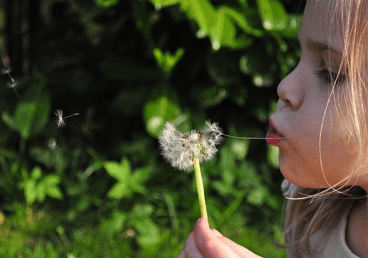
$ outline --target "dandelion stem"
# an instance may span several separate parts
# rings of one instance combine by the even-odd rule
[[[196,157],[194,157],[194,166],[196,182],[197,189],[199,202],[200,207],[201,217],[202,217],[208,220],[207,211],[205,201],[204,189],[203,184],[200,167],[200,163],[198,158]]]

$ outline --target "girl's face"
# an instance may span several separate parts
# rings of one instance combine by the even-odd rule
[[[279,161],[280,169],[285,178],[297,185],[308,188],[325,188],[336,185],[343,185],[350,174],[356,155],[356,150],[349,140],[349,136],[344,125],[344,121],[336,110],[337,97],[340,87],[349,87],[344,75],[344,68],[337,77],[339,69],[343,47],[337,35],[342,35],[335,30],[331,33],[330,27],[334,22],[328,14],[327,9],[327,0],[308,0],[298,38],[302,52],[300,61],[296,68],[279,84],[277,91],[279,98],[276,112],[271,117],[276,127],[287,139],[282,141],[279,145],[280,152]],[[352,177],[349,184],[366,184],[363,177]],[[337,83],[335,89],[335,97],[329,98],[332,88],[330,75]],[[323,126],[321,131],[322,121]]]

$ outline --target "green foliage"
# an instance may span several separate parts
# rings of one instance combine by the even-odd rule
[[[257,28],[253,28],[247,20],[253,18],[250,16],[245,16],[235,9],[224,5],[217,9],[212,4],[209,0],[183,0],[173,1],[151,0],[156,9],[179,3],[182,10],[184,10],[189,18],[193,19],[197,23],[199,30],[197,33],[198,38],[207,36],[211,39],[213,50],[219,50],[221,46],[226,46],[235,49],[240,49],[248,47],[252,42],[252,40],[244,36],[236,37],[236,27],[240,27],[245,32],[257,36],[261,36],[262,32]]]
[[[157,98],[147,102],[144,107],[144,119],[146,123],[147,132],[154,137],[158,137],[160,133],[164,127],[166,121],[170,121],[174,120],[181,115],[180,109],[176,102],[172,101],[166,96],[161,96]]]
[[[184,54],[184,50],[181,48],[176,51],[174,55],[171,55],[169,52],[163,53],[160,49],[156,48],[153,51],[154,56],[156,59],[158,65],[161,69],[163,72],[165,77],[169,78],[171,72],[174,67]]]
[[[58,225],[61,219],[41,211],[37,211],[33,210],[29,207],[16,206],[17,213],[12,216],[6,216],[0,212],[0,222],[2,229],[1,233],[3,237],[0,240],[0,257],[80,257],[84,258],[113,257],[123,257],[156,258],[178,256],[184,244],[178,244],[185,240],[192,227],[187,219],[182,221],[182,231],[174,235],[170,229],[164,228],[152,230],[152,226],[146,219],[152,208],[136,207],[135,212],[140,215],[138,217],[143,219],[143,223],[136,222],[139,226],[139,231],[131,228],[121,231],[123,233],[113,235],[113,237],[106,237],[106,233],[96,229],[93,225],[86,225],[82,228],[64,228]],[[270,233],[260,229],[255,229],[240,227],[233,224],[225,230],[221,230],[222,234],[247,247],[263,257],[285,257],[284,250],[275,250],[270,239]],[[133,239],[138,232],[147,232],[147,238],[142,240],[149,240],[149,233],[153,233],[152,238],[149,245],[137,252],[134,249]],[[159,230],[160,237],[153,239],[156,235]],[[274,231],[280,231],[276,227]]]
[[[51,104],[49,95],[45,89],[46,83],[41,75],[35,75],[38,77],[21,99],[16,108],[15,114],[12,116],[5,111],[2,114],[2,119],[11,129],[16,131],[20,134],[22,138],[27,139],[34,135],[38,133],[43,129],[47,122],[50,114],[50,108]]]
[[[120,1],[118,0],[95,0],[95,3],[100,6],[105,7],[109,7],[115,5]]]
[[[281,31],[287,27],[289,18],[287,13],[282,4],[279,0],[257,0],[257,3],[260,16],[262,20],[263,27],[267,30],[270,30]]]
[[[27,204],[32,205],[35,201],[42,202],[45,200],[46,196],[48,196],[52,198],[61,200],[63,197],[63,195],[59,188],[60,180],[59,176],[55,175],[48,175],[43,177],[41,167],[36,167],[32,170],[30,175],[23,170],[24,177],[25,177],[24,181],[19,185],[21,189],[24,189],[24,193]]]
[[[143,184],[148,178],[150,169],[151,168],[147,167],[142,169],[138,169],[131,173],[131,167],[128,159],[122,159],[121,163],[111,162],[104,162],[104,166],[108,174],[118,180],[118,182],[114,184],[107,194],[111,198],[116,199],[120,199],[126,197],[132,197],[133,193],[137,192],[138,193],[145,193],[145,188]]]
[[[276,88],[279,82],[298,62],[300,52],[294,39],[301,21],[299,1],[282,0],[169,0],[57,1],[45,0],[38,35],[33,35],[31,45],[35,46],[30,76],[15,75],[20,98],[5,86],[6,77],[0,84],[0,103],[1,115],[0,128],[1,212],[6,215],[3,231],[11,245],[0,240],[0,257],[174,257],[178,255],[199,214],[193,173],[178,171],[169,166],[160,155],[157,137],[167,121],[171,121],[183,132],[201,128],[207,119],[217,122],[226,134],[248,137],[264,137],[268,129],[268,118],[275,111],[277,100]],[[283,257],[285,251],[274,248],[272,241],[281,239],[280,218],[283,202],[280,187],[283,178],[278,170],[277,149],[266,145],[265,141],[226,138],[217,155],[212,161],[202,165],[210,225],[235,241],[264,257]],[[66,116],[77,112],[81,115],[65,119],[66,126],[57,129],[52,112],[61,108]],[[43,225],[42,220],[29,223],[26,208],[33,217],[41,216],[47,224]]]

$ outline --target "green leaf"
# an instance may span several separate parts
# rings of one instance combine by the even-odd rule
[[[181,58],[184,53],[184,49],[182,48],[178,49],[175,53],[174,55],[173,55],[168,52],[163,53],[161,49],[157,48],[155,48],[153,52],[155,58],[157,62],[157,63],[166,76],[169,77],[170,73],[177,63]]]
[[[181,1],[179,0],[150,0],[150,2],[154,5],[156,10],[158,10],[164,7],[167,7],[172,5],[177,4]]]
[[[153,208],[152,205],[146,204],[136,204],[133,209],[131,214],[131,218],[134,222],[135,221],[137,220],[139,223],[139,220],[148,217],[150,217],[153,212]]]
[[[42,171],[40,167],[37,166],[32,170],[31,175],[31,180],[35,181],[35,182],[42,177]]]
[[[14,122],[12,118],[9,114],[8,112],[4,111],[2,114],[2,119],[5,124],[11,129],[15,131],[18,131],[17,125]]]
[[[115,5],[120,1],[118,0],[95,0],[95,3],[99,6],[105,7],[105,8]]]
[[[1,155],[9,159],[14,159],[16,156],[15,152],[10,151],[4,148],[0,147],[0,155]]]
[[[40,132],[44,127],[48,121],[50,114],[51,110],[51,102],[50,97],[48,93],[45,89],[46,87],[46,80],[44,75],[39,73],[35,70],[34,75],[35,78],[31,86],[22,98],[17,107],[13,119],[14,123],[22,137],[26,139]]]
[[[115,178],[119,181],[113,185],[107,194],[109,198],[120,199],[125,197],[129,197],[135,192],[142,193],[146,190],[143,184],[148,178],[151,168],[149,167],[139,169],[132,173],[131,172],[130,164],[128,159],[123,158],[120,164],[113,162],[104,162],[104,166],[110,176]]]
[[[47,195],[52,198],[61,200],[63,197],[63,195],[58,186],[58,185],[60,182],[60,177],[56,175],[46,175],[42,181],[44,185],[46,195]]]
[[[143,247],[151,247],[157,244],[160,240],[160,233],[156,224],[150,218],[154,208],[150,205],[135,205],[132,212],[130,217],[130,221],[133,226],[138,232],[138,243]]]
[[[183,48],[179,48],[174,54],[175,55],[172,55],[168,52],[166,52],[166,61],[169,72],[175,67],[178,62],[182,57],[184,53],[185,52]]]
[[[40,203],[44,201],[46,197],[46,193],[44,184],[40,183],[37,184],[35,189],[38,202],[40,202]]]
[[[156,245],[160,242],[160,233],[158,228],[154,222],[150,219],[146,218],[148,219],[141,220],[139,224],[137,223],[134,225],[136,229],[139,234],[137,238],[138,242],[142,247],[149,248]]]
[[[127,159],[123,159],[121,163],[113,162],[108,161],[103,163],[103,165],[107,172],[111,177],[113,177],[119,181],[126,181],[130,172],[130,164],[128,160]]]
[[[167,121],[175,120],[175,118],[179,116],[181,112],[180,109],[176,103],[172,101],[166,96],[162,96],[147,102],[144,107],[144,119],[146,123],[146,129],[149,134],[154,137],[158,137],[158,136],[164,127],[164,123]]]
[[[187,15],[195,20],[203,36],[208,35],[211,29],[215,22],[216,16],[216,11],[215,9],[209,0],[180,0],[182,8],[186,11]]]
[[[123,213],[116,210],[114,210],[112,215],[111,218],[103,220],[101,224],[100,229],[101,231],[108,235],[112,235],[122,230],[123,230],[125,221],[126,221],[127,216]]]
[[[285,37],[294,39],[298,32],[299,32],[302,20],[302,15],[299,15],[289,14],[289,19],[288,23],[286,27],[280,31],[279,31],[282,36]]]
[[[22,137],[26,139],[29,138],[31,132],[31,128],[33,117],[34,112],[35,114],[36,108],[36,103],[20,103],[17,108],[14,119],[14,121]]]
[[[53,187],[47,187],[45,192],[46,192],[47,195],[52,198],[61,200],[63,199],[63,195],[59,188],[60,187],[55,186]]]
[[[151,167],[144,167],[146,168],[142,168],[135,170],[132,174],[131,178],[129,182],[129,187],[132,191],[140,193],[144,193],[146,189],[145,188],[144,183],[149,177],[151,169]]]
[[[233,44],[236,35],[236,31],[235,27],[226,14],[226,12],[224,8],[220,8],[217,12],[215,23],[213,27],[211,28],[210,32],[210,36],[212,44],[212,49],[216,50],[220,49],[221,45],[229,45]]]
[[[128,187],[128,183],[123,181],[119,181],[118,183],[114,184],[107,194],[108,197],[114,199],[120,199],[124,197],[128,197],[131,196],[132,192]]]
[[[247,19],[247,17],[244,13],[244,12],[236,10],[232,8],[228,7],[222,7],[227,16],[233,20],[245,33],[250,34],[254,36],[259,37],[263,35],[262,31],[257,29],[253,28]]]
[[[36,89],[32,88],[27,92],[21,102],[17,105],[15,113],[13,119],[9,114],[5,112],[2,114],[2,118],[5,123],[12,129],[18,131],[23,138],[27,139],[41,131],[49,119],[50,109],[51,104],[49,95],[43,92],[41,85],[40,89]]]
[[[30,181],[26,181],[24,185],[24,192],[27,204],[31,205],[36,199],[37,198],[36,187],[36,182],[32,180],[28,180]]]
[[[257,0],[258,9],[260,16],[262,20],[263,26],[266,30],[274,30],[278,31],[282,30],[287,26],[289,18],[287,13],[282,3],[278,0]]]
[[[254,42],[253,38],[251,37],[249,37],[243,34],[244,35],[241,35],[235,39],[234,40],[231,44],[227,45],[232,49],[236,49],[234,50],[241,49],[245,49],[252,45]]]

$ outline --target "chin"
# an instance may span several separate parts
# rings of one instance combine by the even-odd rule
[[[291,182],[293,184],[301,187],[308,188],[316,188],[310,186],[312,185],[308,184],[308,180],[305,180],[304,176],[299,173],[294,168],[293,170],[293,166],[286,165],[281,162],[280,161],[279,169],[280,167],[280,171],[284,178]]]

